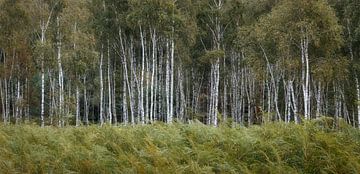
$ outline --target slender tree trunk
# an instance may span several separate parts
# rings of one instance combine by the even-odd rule
[[[183,121],[184,123],[185,119],[185,116],[186,102],[184,89],[183,82],[184,84],[183,79],[183,74],[181,62],[179,68],[178,73],[179,89],[180,95],[180,99],[179,104],[180,102],[179,115],[179,120]]]
[[[44,127],[45,123],[44,117],[45,103],[45,76],[44,57],[44,53],[42,53],[41,58],[41,109],[40,113],[41,127]],[[43,46],[45,43],[45,33],[46,31],[44,26],[40,29],[42,30],[41,35],[41,45]]]
[[[170,104],[170,110],[168,123],[172,123],[173,119],[173,115],[174,113],[173,109],[174,105],[173,103],[174,101],[173,96],[174,98],[174,61],[175,43],[174,38],[171,38],[171,43],[170,66],[170,101],[169,106]],[[173,27],[173,31],[174,33],[174,29]]]
[[[302,32],[303,36],[301,40],[301,45],[302,69],[302,84],[303,88],[304,104],[304,115],[306,120],[312,119],[310,117],[310,111],[311,113],[310,106],[310,85],[309,87],[310,81],[310,68],[309,63],[308,50],[309,40],[308,35],[304,29],[302,29]]]
[[[110,70],[111,72],[111,68],[110,64],[111,66],[110,53],[110,43],[108,39],[108,47],[107,45],[108,53],[107,55],[108,59],[107,73],[108,85],[108,119],[109,125],[111,125],[113,120],[112,109],[112,101],[111,88],[112,90],[111,85],[111,79],[110,74],[111,74]]]
[[[122,37],[122,32],[123,31],[119,30],[119,34],[121,47],[122,53],[122,62],[124,70],[124,83],[125,81],[124,85],[127,85],[127,89],[129,94],[130,104],[131,122],[132,126],[133,125],[135,124],[134,115],[134,106],[133,99],[134,99],[132,90],[133,92],[132,86],[129,81],[129,78],[127,65],[126,52],[125,48],[124,43],[125,42]],[[128,117],[127,118],[128,120]]]
[[[103,68],[102,70],[103,66],[103,44],[102,46],[100,56],[99,70],[100,72],[99,71],[100,77],[100,119],[99,117],[100,121],[100,122],[101,127],[104,123],[103,112],[104,114],[103,105],[104,92],[103,75]]]
[[[83,81],[84,87],[84,120],[86,125],[88,126],[89,124],[89,111],[87,91],[86,76],[85,74],[84,77]]]
[[[269,60],[264,48],[260,45],[260,47],[266,60],[267,64],[267,68],[269,72],[272,86],[274,91],[274,102],[275,106],[276,114],[278,120],[281,121],[281,116],[278,105],[278,89],[274,74],[273,69],[270,64]]]
[[[322,113],[321,109],[321,105],[322,91],[322,86],[320,81],[319,80],[317,87],[316,102],[316,118],[319,118],[320,117]],[[314,89],[316,89],[315,87]]]
[[[15,114],[16,124],[18,124],[20,119],[19,116],[20,118],[20,105],[19,107],[20,103],[20,81],[21,80],[17,79],[16,95],[15,105],[16,109]]]
[[[143,102],[144,96],[144,84],[145,66],[145,45],[144,36],[141,25],[140,27],[140,31],[141,45],[142,56],[141,63],[141,74],[140,87],[139,104],[139,111],[141,123],[144,124],[146,122],[144,108],[144,100]]]
[[[1,97],[2,111],[2,115],[4,124],[6,125],[6,116],[5,111],[6,113],[5,102],[4,90],[3,85],[3,79],[0,79],[0,93]]]
[[[63,77],[64,79],[63,73],[61,57],[61,42],[60,25],[60,20],[58,16],[57,18],[57,25],[58,29],[57,34],[57,41],[58,39],[57,46],[57,59],[59,74],[58,78],[59,86],[59,116],[60,114],[59,125],[60,127],[64,126],[64,88],[64,82]]]
[[[155,82],[155,69],[156,59],[155,55],[156,49],[156,32],[155,28],[152,32],[152,70],[151,79],[151,83],[150,88],[151,86],[150,93],[150,120],[152,123],[154,116],[154,102],[155,95],[154,97],[155,91],[153,90],[155,90],[154,86]]]
[[[149,76],[148,74],[150,74],[150,65],[149,61],[150,61],[148,57],[146,60],[146,70],[147,74],[146,79],[146,88],[145,97],[146,101],[145,106],[145,114],[146,118],[145,119],[147,123],[150,119],[150,102],[149,104],[150,100],[149,96],[150,84],[151,86]]]
[[[298,114],[298,107],[297,96],[296,98],[294,87],[293,80],[290,80],[289,82],[290,90],[292,101],[293,106],[294,118],[296,124],[299,124],[300,122],[300,120]]]
[[[357,103],[357,108],[358,122],[358,128],[360,128],[360,102],[359,104],[360,100],[360,89],[359,80],[356,76],[355,80],[356,84],[357,97],[357,101],[356,105]]]
[[[76,125],[77,127],[80,126],[81,122],[80,119],[81,121],[80,116],[80,91],[78,85],[76,85]]]
[[[166,48],[167,53],[166,60],[166,74],[165,85],[166,101],[166,121],[169,122],[171,115],[172,117],[170,110],[170,73],[170,60],[168,59],[172,59],[170,57],[170,52],[169,43],[170,42],[166,41]]]
[[[127,125],[129,120],[128,119],[128,113],[127,98],[127,86],[125,73],[124,72],[123,83],[123,121],[125,125]]]
[[[113,78],[112,93],[112,111],[114,124],[117,125],[118,122],[117,117],[116,102],[116,95],[117,97],[116,92],[116,69],[115,60],[114,63],[113,68],[114,66],[113,74]]]
[[[138,80],[136,67],[135,62],[135,56],[132,36],[130,36],[130,46],[129,51],[130,69],[130,78],[131,92],[132,92],[131,96],[132,96],[131,100],[132,112],[132,116],[131,116],[134,121],[132,122],[133,124],[138,123],[140,122],[138,112],[136,115],[136,122],[135,119],[135,112],[137,111],[136,108],[136,92],[138,92],[138,97],[140,92]]]

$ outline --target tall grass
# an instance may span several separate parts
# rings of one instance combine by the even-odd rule
[[[248,128],[231,128],[224,126],[218,128],[210,127],[197,123],[188,125],[178,124],[168,125],[160,124],[130,127],[101,127],[96,126],[84,127],[55,128],[51,127],[43,128],[28,125],[16,126],[0,126],[0,173],[188,173],[321,173],[360,173],[360,131],[346,126],[336,130],[333,129],[322,122],[309,122],[302,125],[272,123],[262,126],[255,126]]]

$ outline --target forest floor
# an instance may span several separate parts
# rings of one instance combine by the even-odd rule
[[[0,126],[0,173],[189,173],[303,173],[360,173],[360,131],[345,125],[341,125],[336,130],[332,128],[332,123],[325,121],[312,121],[301,125],[278,123],[271,123],[261,126],[230,128],[224,125],[218,128],[206,126],[200,123],[167,125],[159,123],[151,125],[139,126],[101,127],[97,126],[57,128],[53,127],[41,128],[37,126],[26,125],[16,126]]]

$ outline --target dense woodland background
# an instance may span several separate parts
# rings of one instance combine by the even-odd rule
[[[342,119],[351,125],[360,127],[360,71],[360,0],[354,0],[91,0],[0,0],[0,91],[2,120],[5,124],[36,121],[41,125],[87,125],[92,123],[107,124],[145,124],[157,121],[172,122],[186,122],[197,119],[204,123],[216,126],[220,123],[227,121],[244,125],[258,124],[267,121],[299,122],[325,116],[332,117],[336,120]]]

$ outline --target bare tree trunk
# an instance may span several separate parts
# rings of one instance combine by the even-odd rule
[[[360,128],[360,103],[359,105],[360,99],[360,89],[359,80],[356,76],[355,80],[356,84],[357,98],[357,104],[356,102],[357,106],[357,110],[358,120],[357,119],[358,123],[358,128]]]
[[[107,55],[108,59],[107,73],[108,85],[108,122],[110,126],[112,123],[113,116],[112,113],[112,101],[111,88],[112,90],[111,85],[111,80],[110,73],[111,75],[110,68],[111,70],[110,64],[111,66],[110,53],[110,44],[108,39],[107,43],[108,41],[108,47],[107,45],[108,53]]]
[[[76,125],[77,127],[80,126],[81,123],[80,119],[81,121],[80,116],[80,93],[78,85],[76,85]]]
[[[41,55],[41,93],[41,109],[40,113],[41,127],[44,127],[45,123],[44,117],[45,103],[45,70],[44,63],[45,59],[44,54],[43,52]],[[40,25],[41,33],[41,45],[44,46],[45,44],[45,35],[49,25],[51,18],[53,10],[55,6],[54,6],[48,16],[48,18],[46,24],[44,20],[42,20],[40,21],[41,27]]]
[[[103,75],[103,69],[102,71],[103,65],[103,44],[102,46],[100,56],[100,61],[99,68],[100,74],[99,72],[100,76],[100,119],[99,117],[100,121],[100,122],[101,127],[104,123],[103,112],[104,114],[103,105],[104,92]]]
[[[89,111],[87,92],[86,75],[84,75],[83,83],[84,85],[84,120],[86,125],[89,125]]]
[[[140,89],[139,101],[138,102],[139,108],[140,120],[143,125],[146,122],[144,108],[144,100],[143,102],[144,96],[144,84],[145,66],[145,45],[144,36],[141,25],[140,28],[141,47],[142,52],[141,71]]]
[[[309,63],[308,50],[309,40],[308,35],[304,29],[302,29],[302,32],[303,36],[301,40],[301,47],[302,67],[302,81],[304,100],[304,115],[307,120],[311,119],[310,116],[311,109],[310,108],[310,68]]]
[[[170,113],[168,123],[172,123],[173,119],[173,115],[174,113],[173,109],[174,103],[173,105],[174,99],[173,100],[174,92],[174,60],[175,44],[174,38],[171,38],[171,45],[170,66]],[[174,32],[174,27],[173,30],[172,28],[173,32]]]
[[[40,113],[41,127],[44,127],[45,123],[44,117],[45,103],[45,74],[44,59],[44,55],[42,52],[41,61],[41,109]],[[41,42],[42,45],[46,44],[45,43],[45,27],[42,27]],[[6,83],[5,84],[6,86]]]
[[[112,93],[112,111],[114,123],[116,126],[118,122],[117,118],[116,105],[116,69],[115,60],[114,63],[113,68],[114,66],[113,74],[113,78]]]
[[[155,91],[154,87],[155,81],[155,70],[156,59],[155,55],[156,49],[156,32],[155,28],[152,32],[152,70],[151,79],[151,83],[150,88],[151,86],[150,93],[150,120],[152,123],[154,116],[154,102],[155,95],[154,97]]]
[[[20,81],[21,80],[17,79],[16,95],[15,106],[16,107],[15,111],[16,109],[15,114],[16,124],[18,124],[20,119],[19,116],[20,118],[20,105],[19,107],[20,103]]]
[[[120,31],[119,29],[119,34],[121,47],[122,53],[122,62],[124,70],[124,83],[125,81],[124,85],[127,85],[127,89],[129,94],[130,104],[131,122],[132,126],[133,125],[135,124],[134,115],[134,106],[133,99],[134,99],[133,95],[133,91],[132,86],[129,81],[128,69],[127,67],[126,50],[124,44],[125,41],[123,40],[122,35],[121,29]]]
[[[139,110],[137,109],[136,108],[136,91],[138,95],[138,97],[140,92],[139,85],[136,68],[135,61],[135,52],[134,48],[133,39],[131,35],[130,37],[130,46],[129,51],[130,67],[130,71],[131,75],[130,76],[130,84],[132,89],[131,92],[132,92],[131,96],[132,96],[131,100],[133,108],[132,111],[133,109],[132,119],[134,119],[134,124],[137,123],[139,123],[140,119],[139,117],[139,113],[136,114],[136,122],[135,119],[135,112]]]
[[[123,83],[123,121],[125,125],[127,125],[129,120],[128,119],[128,113],[127,98],[127,85],[125,73],[124,72]]]
[[[64,82],[63,77],[64,79],[63,73],[61,57],[61,42],[60,25],[60,20],[58,16],[57,18],[57,25],[58,29],[57,34],[57,41],[58,39],[57,46],[57,60],[59,72],[58,83],[59,81],[59,116],[60,114],[59,125],[60,127],[64,126],[64,110],[63,112],[64,104]]]
[[[170,62],[169,43],[170,42],[166,41],[166,50],[167,54],[166,59],[166,74],[165,85],[166,101],[166,122],[167,122],[171,119],[170,117],[172,116],[170,110]]]
[[[290,80],[289,82],[290,90],[292,101],[293,106],[294,118],[296,124],[299,124],[300,122],[300,120],[298,114],[298,107],[297,96],[296,98],[294,87],[293,80]]]
[[[274,74],[273,69],[270,64],[269,60],[264,48],[260,45],[260,47],[266,60],[267,64],[267,68],[269,72],[271,80],[271,82],[274,92],[274,102],[275,106],[276,114],[278,120],[281,121],[281,116],[278,105],[278,89]]]
[[[183,76],[182,65],[180,64],[178,72],[179,89],[180,95],[180,99],[179,104],[180,102],[179,115],[179,120],[183,121],[184,123],[185,119],[185,114],[186,102],[184,89],[183,84]]]
[[[3,85],[3,79],[0,79],[0,93],[1,97],[2,111],[2,115],[4,124],[6,125],[6,113],[5,115],[6,110],[5,105],[5,99]]]

